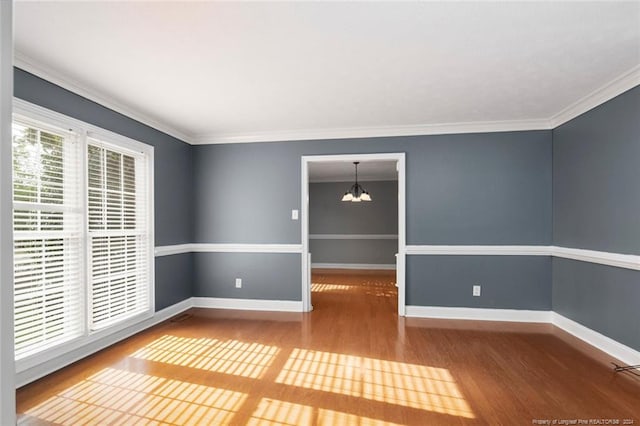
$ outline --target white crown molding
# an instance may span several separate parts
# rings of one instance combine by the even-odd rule
[[[495,321],[520,322],[547,323],[551,323],[551,311],[520,310],[508,309],[497,309],[477,308],[455,307],[417,306],[406,306],[406,317],[424,318],[445,319],[472,320]]]
[[[206,297],[192,297],[193,307],[200,308],[228,309],[235,310],[266,311],[291,312],[302,312],[302,301],[274,300],[250,299],[222,298]]]
[[[550,249],[552,256],[556,257],[581,261],[635,270],[640,270],[640,256],[589,250],[553,246],[550,247]]]
[[[245,134],[223,134],[197,135],[194,139],[194,145],[251,143],[258,142],[291,142],[307,140],[320,140],[365,138],[432,135],[518,131],[539,130],[550,130],[548,119],[532,119],[530,120],[519,120],[480,122],[470,122],[412,125],[394,126],[379,126],[329,129],[292,130]]]
[[[640,64],[619,76],[568,106],[553,116],[549,120],[550,128],[555,128],[598,106],[635,87],[640,85]]]
[[[323,269],[337,269],[360,270],[396,270],[396,264],[366,264],[344,263],[312,263],[311,266],[312,268]]]
[[[14,59],[15,66],[70,91],[142,123],[193,145],[252,143],[315,140],[435,135],[543,130],[553,129],[628,90],[640,84],[640,64],[621,75],[548,118],[536,119],[426,124],[393,126],[381,126],[323,129],[288,130],[267,132],[223,134],[207,134],[193,135],[168,125],[135,108],[125,105],[105,94],[88,87],[20,52],[15,52]]]
[[[293,130],[245,134],[195,135],[193,143],[197,145],[291,141],[334,139],[416,136],[451,134],[480,133],[541,130],[551,130],[635,87],[640,85],[640,65],[637,65],[548,118],[538,119],[474,122],[449,123],[394,126],[363,127],[357,128]]]
[[[551,256],[551,251],[549,246],[532,246],[510,245],[406,245],[406,255],[479,255],[483,256],[494,255],[540,256]]]
[[[14,66],[81,96],[112,110],[176,138],[184,142],[191,144],[193,143],[193,137],[185,132],[177,129],[162,122],[162,120],[154,118],[145,113],[134,108],[123,104],[107,95],[90,88],[72,79],[32,58],[27,56],[17,50],[14,54]]]
[[[398,240],[398,234],[309,234],[309,239],[314,240]]]
[[[640,365],[640,352],[582,325],[555,312],[551,312],[551,320],[552,324],[587,343],[592,346],[599,349],[604,352],[628,365]]]

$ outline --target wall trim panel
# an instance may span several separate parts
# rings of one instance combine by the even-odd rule
[[[204,297],[192,297],[193,307],[202,308],[227,309],[236,310],[263,311],[294,312],[302,312],[302,301],[274,300],[252,299],[226,298]]]
[[[522,310],[456,307],[418,306],[412,305],[407,307],[407,317],[443,319],[470,320],[495,321],[520,322],[547,323],[551,323],[551,311]]]
[[[581,261],[585,262],[594,263],[622,268],[637,270],[640,270],[640,256],[606,252],[590,250],[551,246],[550,249],[553,256],[556,257]]]
[[[477,255],[486,256],[507,255],[530,256],[550,256],[629,269],[640,270],[640,256],[591,250],[553,246],[525,246],[515,245],[511,246],[507,245],[502,246],[494,245],[483,246],[477,245],[408,245],[406,249],[406,255]]]
[[[633,349],[602,334],[568,318],[555,312],[551,312],[551,320],[552,324],[592,346],[629,365],[640,365],[640,352]]]
[[[189,244],[184,244],[164,246],[157,246],[155,249],[155,255],[156,257],[187,253],[289,253],[300,254],[302,251],[302,246],[299,244],[246,244],[216,243],[191,243]]]
[[[192,252],[191,244],[178,244],[180,245],[160,246],[155,246],[155,256],[158,257],[171,255],[188,253]]]
[[[591,250],[553,246],[495,245],[407,245],[406,250],[406,255],[467,255],[490,256],[508,255],[527,256],[551,256],[628,269],[640,270],[640,256]],[[206,243],[194,243],[155,247],[155,257],[194,252],[250,253],[291,253],[295,254],[302,253],[302,246],[298,244],[228,244]],[[350,238],[337,238],[341,239],[352,239]]]
[[[512,255],[535,256],[551,256],[550,246],[535,246],[513,245],[407,245],[406,250],[406,254],[411,255],[480,255],[484,256],[495,255]]]
[[[542,311],[474,308],[452,307],[406,306],[407,317],[422,318],[465,320],[500,321],[515,322],[550,323],[627,365],[640,365],[640,352],[559,314],[553,311]]]
[[[235,253],[302,253],[302,244],[240,244],[196,243],[191,245],[193,252],[212,252]]]
[[[326,269],[338,269],[361,270],[396,270],[396,264],[363,264],[341,263],[312,263],[311,266],[313,268]]]
[[[18,373],[16,379],[17,386],[21,387],[133,335],[160,323],[193,307],[202,308],[288,312],[302,312],[302,301],[295,301],[194,297],[184,300],[155,313],[153,317],[126,329],[109,335],[98,341]],[[640,364],[640,352],[588,328],[553,311],[543,311],[452,307],[406,306],[406,317],[424,318],[520,322],[550,323],[626,364],[632,365]]]
[[[398,240],[398,234],[310,234],[309,237],[310,240]]]

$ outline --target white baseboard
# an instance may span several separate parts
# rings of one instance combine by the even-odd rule
[[[406,306],[406,316],[420,318],[453,319],[496,321],[520,322],[551,323],[551,311],[520,310],[506,309],[495,309],[477,308],[455,307],[412,306]]]
[[[344,269],[367,270],[395,270],[397,265],[393,264],[363,264],[341,263],[312,263],[311,267],[321,269]]]
[[[553,311],[544,311],[497,309],[416,306],[406,306],[406,317],[445,319],[497,321],[542,323],[550,323],[628,365],[640,365],[640,352],[576,322]]]
[[[64,367],[103,349],[168,319],[192,307],[192,299],[190,298],[177,303],[157,312],[151,317],[128,327],[93,341],[36,365],[16,373],[16,387],[20,387],[54,372]]]
[[[56,371],[60,369],[145,330],[193,307],[246,310],[302,312],[302,301],[288,301],[244,299],[207,298],[193,297],[184,300],[155,313],[152,317],[141,321],[131,326],[92,341],[35,365],[29,367],[16,373],[16,387],[21,387]]]
[[[268,311],[293,312],[303,312],[302,301],[265,300],[259,299],[216,298],[212,297],[192,297],[193,307],[202,308],[228,309],[237,310]]]
[[[264,311],[302,312],[302,302],[273,300],[196,297],[191,297],[155,313],[151,318],[87,344],[62,355],[16,373],[16,387],[23,386],[142,331],[166,320],[193,307],[204,308]],[[453,307],[410,306],[406,307],[406,317],[423,318],[520,322],[550,323],[628,365],[640,365],[640,352],[584,326],[553,311],[518,310]]]
[[[559,328],[595,347],[628,365],[640,365],[640,352],[635,350],[600,333],[578,323],[555,312],[551,313],[551,322]]]

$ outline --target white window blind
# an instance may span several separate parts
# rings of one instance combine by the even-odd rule
[[[153,311],[153,147],[144,144],[19,100],[14,100],[13,138],[14,309],[16,370],[20,372],[76,349],[151,316]]]
[[[77,337],[84,332],[83,287],[82,211],[80,201],[81,167],[79,161],[79,145],[74,134],[24,119],[14,119],[13,132],[14,282],[15,351],[17,359]]]
[[[87,162],[88,178],[87,182],[89,259],[90,321],[91,330],[98,330],[123,319],[148,311],[150,306],[149,231],[148,185],[149,179],[148,161],[143,153],[128,150],[89,137],[87,148]]]

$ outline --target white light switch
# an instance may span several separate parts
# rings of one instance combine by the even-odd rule
[[[298,220],[299,212],[297,209],[295,209],[291,211],[291,219],[294,220]]]
[[[238,288],[242,288],[242,279],[240,278],[236,278],[235,281],[235,287]]]
[[[481,295],[481,286],[479,285],[474,285],[473,288],[473,296],[475,296],[477,297]]]

